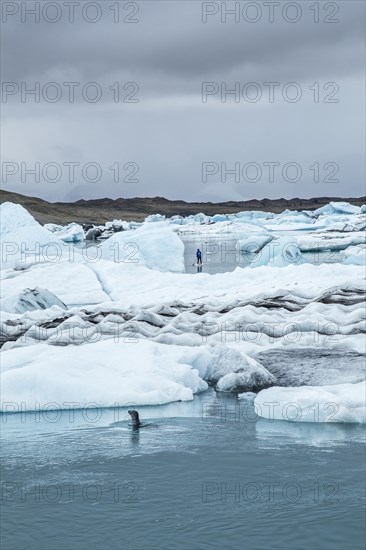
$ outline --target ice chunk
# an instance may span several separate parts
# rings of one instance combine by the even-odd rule
[[[314,214],[318,216],[322,214],[335,214],[333,215],[342,214],[356,214],[361,213],[361,208],[346,202],[338,202],[332,201],[326,205],[315,210]]]
[[[210,221],[214,222],[214,223],[223,221],[227,221],[228,220],[228,216],[224,214],[217,214],[215,215],[210,217]]]
[[[95,240],[101,236],[102,234],[102,232],[100,228],[98,227],[92,227],[86,232],[85,237],[86,240]]]
[[[257,415],[274,420],[284,420],[300,422],[337,422],[364,423],[366,419],[365,415],[366,409],[366,382],[360,382],[335,385],[291,387],[274,387],[263,390],[258,394],[255,400],[255,407]]]
[[[29,212],[20,205],[8,202],[4,202],[0,207],[0,231],[2,239],[1,269],[13,267],[20,262],[26,262],[32,259],[36,261],[40,258],[45,258],[50,261],[54,258],[60,258],[64,254],[67,247],[62,241],[48,231],[37,222]]]
[[[148,223],[160,221],[164,221],[166,219],[165,215],[157,214],[152,214],[154,215],[150,215],[145,218],[145,222]]]
[[[131,266],[138,265],[142,265],[152,269],[163,271],[183,272],[185,268],[184,265],[184,245],[182,241],[166,221],[158,221],[153,223],[146,223],[136,230],[115,234],[109,239],[101,245],[101,258]]]
[[[273,384],[275,381],[274,377],[263,367],[260,365],[256,368],[247,368],[244,370],[230,373],[220,378],[216,386],[216,391],[227,392],[245,392],[253,390],[257,391]]]
[[[336,235],[333,237],[329,237],[329,233],[324,235],[318,233],[315,235],[309,235],[297,238],[298,245],[301,252],[319,251],[328,250],[344,250],[350,246],[366,243],[366,236],[364,233],[356,234]]]
[[[65,242],[82,242],[85,238],[85,234],[82,226],[76,223],[72,223],[65,226],[53,224],[45,224],[44,228],[53,233],[60,239]]]
[[[25,288],[34,288],[38,286],[42,288],[46,288],[60,299],[69,307],[75,305],[84,305],[109,301],[109,296],[105,292],[100,283],[95,273],[91,268],[95,263],[88,263],[60,261],[55,263],[42,263],[32,266],[30,269],[18,272],[16,277],[8,278],[1,281],[1,294],[2,300],[19,293]],[[75,256],[75,261],[80,259]]]
[[[366,265],[366,245],[360,245],[358,246],[352,246],[348,248],[344,251],[344,258],[343,263],[350,265]]]
[[[28,348],[18,348],[3,352],[1,366],[2,376],[1,411],[7,410],[7,403],[20,403],[25,410],[33,410],[37,407],[50,409],[94,407],[94,408],[120,406],[133,403],[137,405],[155,405],[178,401],[193,400],[193,394],[207,389],[207,384],[199,376],[197,371],[188,364],[179,363],[182,352],[180,348],[140,340],[136,343],[128,343],[121,341],[108,340],[90,344],[76,346],[54,347],[41,343],[34,347],[30,356]]]
[[[40,225],[28,211],[19,204],[8,202],[4,202],[0,207],[1,216],[0,217],[0,232],[3,237],[12,234],[16,231],[25,227],[41,227]],[[47,235],[45,232],[43,234]],[[48,237],[49,240],[49,234]]]
[[[236,244],[240,251],[244,253],[257,253],[266,245],[274,239],[274,237],[270,235],[253,235],[243,239],[239,239]]]
[[[275,377],[271,374],[256,360],[238,351],[223,345],[219,345],[214,348],[211,361],[207,364],[207,368],[206,372],[201,374],[210,384],[216,384],[217,391],[257,391],[274,384],[276,381]]]
[[[122,220],[118,220],[116,219],[111,222],[107,222],[105,223],[105,227],[114,231],[118,230],[121,231],[129,230],[130,228],[130,223],[126,221]]]
[[[35,289],[26,288],[20,292],[2,301],[2,310],[7,312],[16,313],[23,313],[26,311],[30,311],[38,309],[46,309],[55,305],[63,309],[67,309],[67,306],[54,294],[47,289],[38,287],[33,288]]]
[[[296,229],[296,224],[305,224],[305,227],[309,228],[309,224],[313,224],[315,220],[306,213],[295,211],[286,210],[280,214],[274,215],[273,220],[266,221],[266,225],[272,225],[270,226],[277,225],[281,226],[284,225],[294,225]],[[279,228],[282,229],[282,227]]]
[[[279,237],[265,245],[259,252],[256,258],[252,262],[249,267],[253,268],[261,266],[284,267],[292,264],[299,265],[306,262],[298,246],[297,242],[294,238],[286,237]]]
[[[195,222],[201,224],[208,224],[210,221],[209,217],[203,213],[199,213],[194,215],[190,218]]]

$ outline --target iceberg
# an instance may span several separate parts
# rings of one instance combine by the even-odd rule
[[[314,213],[317,216],[324,214],[338,215],[341,214],[357,214],[361,213],[361,207],[356,206],[346,202],[340,202],[332,201],[326,205],[315,210]]]
[[[258,219],[266,220],[271,219],[275,217],[275,214],[271,213],[272,212],[256,211],[242,211],[235,214],[232,214],[228,215],[229,220],[230,219],[235,219],[248,218],[253,220]]]
[[[329,238],[329,233],[337,232],[340,233],[362,231],[364,231],[366,227],[366,216],[351,217],[347,217],[347,219],[342,221],[334,221],[330,216],[326,216],[324,220],[326,223],[325,227],[323,227],[315,232],[315,235],[320,232],[322,233],[327,232]]]
[[[331,250],[335,251],[344,250],[349,247],[361,244],[366,244],[366,237],[365,233],[356,234],[336,235],[331,237],[327,234],[316,233],[316,234],[296,238],[300,251],[305,252],[322,251]]]
[[[77,254],[73,261],[65,261],[42,263],[37,263],[26,270],[16,271],[16,276],[5,278],[1,281],[1,294],[2,300],[21,292],[26,288],[33,288],[37,287],[46,288],[69,307],[96,304],[110,301],[110,297],[105,291],[92,268],[96,265],[91,262],[82,261]],[[115,280],[115,284],[120,284],[120,281]]]
[[[111,230],[116,231],[116,229],[119,231],[123,231],[131,229],[130,228],[130,223],[126,221],[118,219],[119,220],[115,219],[114,221],[104,223],[107,230]]]
[[[219,222],[226,221],[228,220],[228,216],[224,214],[217,214],[210,217],[210,221],[215,223]]]
[[[285,420],[295,422],[329,422],[366,423],[366,382],[333,385],[290,387],[274,387],[262,390],[255,399],[255,410],[258,415],[271,420]]]
[[[55,235],[64,242],[80,242],[85,240],[85,235],[84,230],[82,226],[76,223],[71,223],[65,226],[53,224],[45,224],[43,227]]]
[[[266,245],[274,239],[274,237],[270,235],[253,235],[243,239],[239,239],[236,244],[237,248],[243,253],[257,253]]]
[[[8,202],[4,202],[0,207],[0,232],[2,239],[1,269],[11,268],[21,264],[26,264],[31,257],[35,261],[57,261],[67,250],[67,246],[56,236],[51,236],[49,231],[40,225],[28,211],[20,205]]]
[[[272,219],[265,222],[266,225],[271,225],[273,228],[273,225],[293,225],[295,230],[297,225],[298,224],[305,224],[305,227],[309,228],[309,225],[314,224],[314,219],[307,214],[303,212],[286,210],[279,214],[275,215]],[[278,228],[282,230],[282,227]]]
[[[102,234],[102,232],[100,228],[95,226],[89,229],[88,229],[85,235],[85,239],[90,241],[91,240],[97,240]]]
[[[190,365],[179,362],[183,350],[151,342],[143,341],[133,343],[108,341],[102,342],[80,346],[68,346],[56,348],[42,343],[34,346],[31,357],[27,348],[17,348],[3,352],[3,358],[1,366],[2,376],[1,411],[16,412],[21,409],[29,411],[40,409],[92,408],[122,406],[127,404],[142,405],[157,405],[177,401],[191,401],[194,394],[207,389],[207,384]]]
[[[218,345],[213,348],[212,354],[212,358],[206,363],[204,372],[200,371],[201,376],[212,385],[215,385],[217,391],[236,391],[240,392],[249,391],[256,391],[275,384],[276,380],[274,376],[267,371],[258,361],[239,351],[223,345]]]
[[[16,313],[22,313],[39,309],[47,309],[55,305],[63,309],[67,309],[67,306],[54,294],[47,289],[38,287],[33,288],[35,289],[26,288],[19,293],[9,297],[2,302],[2,310],[7,312]]]
[[[185,268],[184,263],[184,245],[182,241],[166,221],[156,221],[153,223],[145,223],[136,230],[116,233],[109,239],[100,246],[101,252],[100,258],[104,260],[109,260],[118,264],[122,263],[131,266],[137,265],[144,266],[153,270],[177,272],[184,272]]]
[[[286,237],[279,237],[267,243],[258,253],[256,257],[249,266],[251,268],[255,268],[260,266],[281,267],[285,267],[292,264],[297,265],[307,263],[300,250],[296,240],[294,238]]]
[[[216,386],[216,390],[222,392],[246,392],[257,391],[273,384],[274,381],[272,376],[264,367],[260,368],[255,368],[240,370],[228,374],[220,378]]]
[[[166,218],[165,215],[157,214],[154,214],[150,215],[145,218],[145,223],[148,223],[161,221],[165,221]]]

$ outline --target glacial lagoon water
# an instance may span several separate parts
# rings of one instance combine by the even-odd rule
[[[234,271],[237,267],[244,268],[248,267],[251,263],[257,261],[258,254],[240,251],[237,247],[237,239],[226,236],[213,236],[206,234],[185,234],[180,236],[184,244],[184,260],[186,273],[198,273],[203,272],[211,274]],[[302,253],[307,262],[318,265],[325,263],[335,263],[339,261],[342,255],[340,251],[320,251]],[[98,247],[103,241],[86,241],[74,243],[75,248],[85,248]],[[196,264],[196,251],[198,247],[202,252],[203,266],[199,268]],[[297,231],[283,231],[279,234],[283,236],[294,237],[294,243],[296,240],[295,236],[300,233]],[[301,231],[302,235],[310,232],[305,231]],[[94,257],[92,252],[91,257]]]
[[[365,434],[362,425],[273,421],[255,416],[252,401],[238,401],[237,395],[219,394],[211,389],[188,402],[151,407],[138,407],[141,417],[151,425],[139,430],[132,430],[127,410],[133,403],[122,409],[98,409],[1,415],[0,419],[2,435],[1,515],[2,519],[1,548],[5,550],[117,549],[206,550],[225,548],[229,550],[362,550],[365,542],[364,490],[365,472]],[[304,349],[297,359],[288,352],[262,353],[259,360],[286,385],[306,384],[315,371],[322,380],[341,376],[345,360],[356,376],[362,376],[365,357],[329,350],[325,353],[319,350],[310,352]],[[203,272],[218,273],[249,265],[251,258],[235,253],[235,240],[192,236],[184,238],[186,272],[197,272],[194,260],[197,246],[204,252]],[[336,261],[335,255],[326,252],[311,259],[311,254],[306,255],[309,261]],[[277,371],[286,362],[288,369]]]
[[[238,239],[205,235],[201,236],[195,235],[186,235],[181,236],[185,246],[184,256],[186,273],[204,272],[212,274],[234,271],[237,267],[246,268],[253,262],[257,261],[258,256],[253,253],[239,251],[236,245]],[[312,252],[302,253],[307,262],[319,265],[323,263],[334,263],[339,261],[341,253],[334,251]],[[197,266],[195,260],[195,255],[198,247],[203,252],[203,264],[202,268]],[[281,236],[294,236],[296,232],[281,232]],[[305,232],[300,233],[305,234]]]
[[[238,401],[237,397],[209,390],[195,397],[194,401],[154,407],[139,407],[140,416],[152,425],[135,431],[129,424],[127,409],[97,409],[2,415],[2,521],[1,548],[5,550],[43,550],[67,548],[74,550],[101,549],[192,549],[310,550],[362,550],[365,539],[364,503],[364,430],[360,425],[314,424],[268,420],[256,417],[252,402]]]

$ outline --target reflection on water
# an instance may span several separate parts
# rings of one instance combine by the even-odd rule
[[[244,268],[248,266],[259,259],[258,255],[254,253],[240,251],[237,245],[237,239],[229,236],[212,236],[203,234],[199,235],[186,234],[180,236],[184,243],[185,247],[184,253],[185,269],[187,273],[198,273],[205,272],[210,274],[227,272],[235,270],[237,267]],[[302,253],[307,262],[317,265],[324,263],[335,263],[340,261],[343,253],[339,251],[315,251]],[[88,252],[85,251],[86,257],[92,259],[98,257],[98,249],[105,240],[88,241],[84,241],[72,244],[79,249],[88,249]],[[198,247],[203,252],[203,266],[197,266],[196,261],[196,251]],[[294,243],[299,231],[282,231],[280,236],[285,236],[294,237]],[[307,231],[301,231],[304,235]]]
[[[314,423],[287,422],[276,420],[272,421],[262,418],[256,422],[256,431],[257,437],[267,442],[275,439],[274,444],[277,448],[282,443],[288,444],[290,440],[298,444],[327,448],[332,448],[339,445],[347,445],[351,442],[362,442],[365,438],[365,432],[363,426],[355,424]]]
[[[364,464],[363,429],[359,426],[292,423],[257,419],[251,401],[241,402],[231,395],[217,395],[211,389],[187,403],[176,403],[155,407],[138,407],[141,419],[152,424],[146,429],[132,430],[126,409],[100,410],[97,422],[90,422],[82,410],[75,413],[70,420],[69,411],[64,411],[56,423],[35,414],[9,415],[1,418],[3,435],[2,458],[3,520],[2,549],[87,549],[106,548],[217,549],[330,549],[362,549],[364,538],[362,507],[363,492],[362,479]]]
[[[204,272],[212,274],[233,271],[238,267],[244,268],[257,261],[259,257],[257,254],[240,251],[237,245],[237,239],[225,237],[214,237],[206,235],[180,235],[185,245],[184,257],[185,261],[185,268],[187,273]],[[340,252],[322,251],[324,252],[315,251],[302,254],[307,262],[317,265],[324,263],[334,263],[339,261],[342,253]],[[202,268],[198,268],[195,261],[195,255],[198,247],[203,252],[203,264]],[[281,235],[294,236],[293,232],[282,232]],[[294,242],[296,241],[296,237],[294,237]]]

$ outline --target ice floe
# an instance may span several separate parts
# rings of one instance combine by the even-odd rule
[[[315,386],[289,387],[274,387],[260,391],[255,400],[255,407],[257,415],[273,420],[285,420],[295,422],[337,422],[364,423],[366,419],[366,403],[365,399],[366,391],[366,381],[353,384],[346,384]]]
[[[197,371],[189,365],[179,362],[182,351],[178,349],[168,350],[167,346],[146,341],[128,345],[123,342],[104,341],[79,347],[69,346],[59,347],[56,354],[54,348],[41,343],[35,347],[31,356],[25,347],[2,352],[2,397],[1,411],[15,412],[19,410],[56,409],[109,407],[128,404],[141,405],[157,405],[171,402],[193,400],[193,394],[207,389],[207,383],[200,378]]]
[[[328,250],[344,250],[351,246],[355,246],[361,244],[366,244],[366,235],[364,232],[360,233],[344,234],[346,235],[338,234],[332,235],[331,237],[327,234],[323,234],[319,233],[300,237],[295,237],[301,252],[319,251]]]

